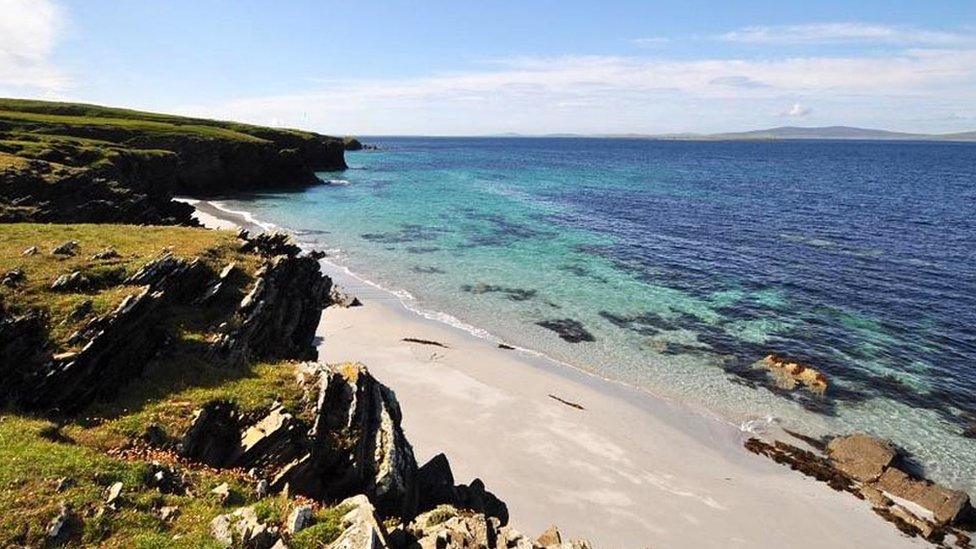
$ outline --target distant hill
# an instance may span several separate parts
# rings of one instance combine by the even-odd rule
[[[913,140],[936,141],[976,141],[976,132],[968,132],[949,134],[928,134],[899,132],[843,126],[808,127],[784,126],[773,128],[748,131],[701,135],[692,135],[684,134],[658,137],[674,139],[733,140],[760,140],[764,139],[777,140],[800,139],[850,140]]]
[[[646,139],[703,141],[710,140],[798,140],[806,139],[821,140],[891,140],[948,141],[976,141],[976,131],[947,134],[933,134],[911,133],[843,126],[809,127],[784,126],[772,128],[747,131],[710,134],[689,133],[653,134],[621,133],[617,134],[585,134],[569,133],[527,134],[512,133],[498,134],[493,137],[537,137],[560,138]]]

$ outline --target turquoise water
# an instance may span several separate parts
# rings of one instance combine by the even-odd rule
[[[330,183],[298,193],[264,195],[221,203],[294,232],[302,242],[331,252],[329,260],[400,294],[415,308],[440,313],[481,333],[599,374],[700,406],[737,424],[756,426],[772,419],[786,427],[813,434],[866,430],[892,439],[913,453],[928,474],[972,491],[976,484],[971,466],[976,440],[964,435],[976,419],[976,239],[972,212],[976,210],[976,146],[955,144],[805,142],[762,143],[692,143],[631,140],[386,138],[372,140],[384,150],[348,154],[349,171],[320,175]],[[825,397],[781,389],[753,364],[771,351],[789,354],[822,369],[832,382]],[[575,320],[594,341],[568,342],[539,322]]]

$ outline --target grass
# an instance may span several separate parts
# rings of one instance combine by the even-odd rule
[[[164,134],[176,132],[207,138],[227,139],[243,141],[263,141],[277,135],[311,139],[315,137],[313,133],[287,129],[275,129],[239,123],[178,116],[78,103],[66,103],[0,98],[0,131],[4,120],[9,124],[22,127],[31,123],[52,124],[60,125],[68,129],[74,126],[97,126]]]
[[[217,272],[231,261],[240,266],[243,273],[254,273],[259,261],[254,255],[238,253],[236,238],[232,232],[175,227],[136,227],[121,225],[0,224],[0,274],[19,268],[26,274],[26,282],[16,287],[0,287],[0,302],[17,313],[36,308],[47,312],[51,320],[51,341],[66,350],[65,341],[87,319],[67,320],[67,316],[83,301],[92,300],[95,314],[103,314],[113,309],[127,296],[141,291],[141,287],[118,285],[120,281],[133,273],[166,250],[179,257],[190,258],[199,257]],[[96,283],[92,290],[81,292],[57,292],[50,289],[52,283],[59,275],[78,271]],[[55,256],[50,251],[71,239],[80,243],[80,251],[73,257]],[[110,247],[120,254],[120,258],[99,260],[91,259],[93,255]],[[174,315],[178,319],[206,316],[203,311],[187,307],[183,314]],[[24,250],[35,245],[40,252],[31,256],[23,256]],[[239,281],[241,286],[247,283],[245,279]]]

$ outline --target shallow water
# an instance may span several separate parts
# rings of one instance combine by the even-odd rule
[[[734,421],[760,425],[770,416],[789,428],[816,434],[864,430],[891,438],[915,455],[928,474],[974,492],[975,440],[962,435],[976,418],[976,145],[947,143],[805,142],[677,142],[640,140],[376,138],[383,151],[348,153],[349,171],[320,174],[330,183],[298,193],[267,195],[221,203],[295,232],[301,241],[333,252],[331,259],[413,300],[414,307],[441,312],[508,342],[663,395],[697,403]],[[753,363],[774,350],[802,360],[824,371],[832,383],[825,397],[781,390]],[[568,343],[537,323],[572,318],[593,335],[594,342]]]

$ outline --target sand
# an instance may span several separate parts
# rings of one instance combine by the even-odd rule
[[[709,547],[873,548],[928,547],[927,542],[907,538],[872,512],[868,504],[742,449],[748,435],[729,423],[677,402],[670,402],[643,391],[594,376],[525,351],[501,349],[497,344],[408,310],[398,298],[326,264],[326,272],[365,304],[361,307],[326,309],[320,327],[320,360],[327,362],[361,362],[396,392],[403,411],[403,427],[420,463],[441,452],[447,455],[458,483],[481,477],[487,488],[507,503],[514,527],[534,536],[555,522],[567,538],[585,537],[600,547],[704,548]],[[205,224],[213,217],[247,227],[247,220],[202,203],[196,205]],[[437,341],[446,347],[404,342],[403,337]]]

